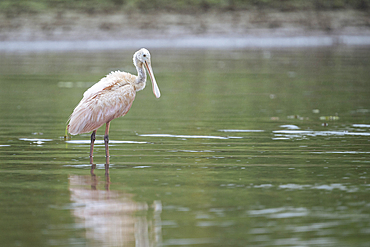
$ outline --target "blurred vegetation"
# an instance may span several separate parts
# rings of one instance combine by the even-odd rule
[[[170,11],[180,13],[204,12],[212,10],[227,11],[261,9],[271,9],[281,11],[314,10],[332,10],[352,8],[352,9],[367,10],[370,8],[370,0],[153,0],[149,1],[145,0],[0,0],[0,12],[4,13],[8,16],[13,16],[24,13],[35,14],[45,12],[52,10],[61,11],[68,10],[72,10],[90,13],[128,11],[138,11],[142,12],[157,11]]]

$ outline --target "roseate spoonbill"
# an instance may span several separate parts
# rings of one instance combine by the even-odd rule
[[[108,138],[110,122],[114,119],[123,116],[129,111],[133,102],[137,91],[143,90],[146,85],[146,68],[151,79],[153,92],[157,99],[160,97],[160,92],[155,79],[151,65],[150,53],[147,49],[143,48],[133,54],[133,62],[138,72],[137,76],[124,72],[118,71],[112,72],[84,92],[82,100],[78,104],[69,118],[67,129],[71,135],[75,135],[92,131],[91,137],[90,156],[90,162],[93,163],[93,151],[96,132],[98,128],[105,124],[106,126],[104,138],[106,155],[106,163],[109,164],[109,146],[108,148],[109,136]]]

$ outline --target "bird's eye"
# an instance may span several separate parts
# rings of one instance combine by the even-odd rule
[[[146,57],[146,54],[143,54],[143,57]]]

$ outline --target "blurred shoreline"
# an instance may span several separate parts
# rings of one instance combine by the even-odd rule
[[[270,10],[256,11],[241,10],[220,12],[212,11],[200,14],[158,13],[151,12],[143,14],[138,12],[128,13],[102,13],[94,15],[72,11],[56,12],[33,14],[24,14],[14,17],[0,16],[0,51],[34,51],[57,50],[84,50],[129,49],[141,46],[145,46],[149,48],[237,48],[260,47],[285,47],[349,45],[370,45],[370,16],[365,12],[357,10],[304,11],[282,12]]]

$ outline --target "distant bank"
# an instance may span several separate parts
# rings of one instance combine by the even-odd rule
[[[97,13],[93,14],[73,11],[53,12],[44,12],[36,14],[23,14],[12,16],[0,15],[0,51],[92,50],[113,49],[129,49],[144,46],[150,48],[214,48],[218,49],[233,48],[264,47],[294,47],[317,46],[350,45],[370,45],[370,15],[365,11],[350,9],[317,11],[309,10],[302,10],[291,12],[285,12],[265,9],[257,10],[210,11],[199,13],[195,13],[149,12],[131,12]]]

